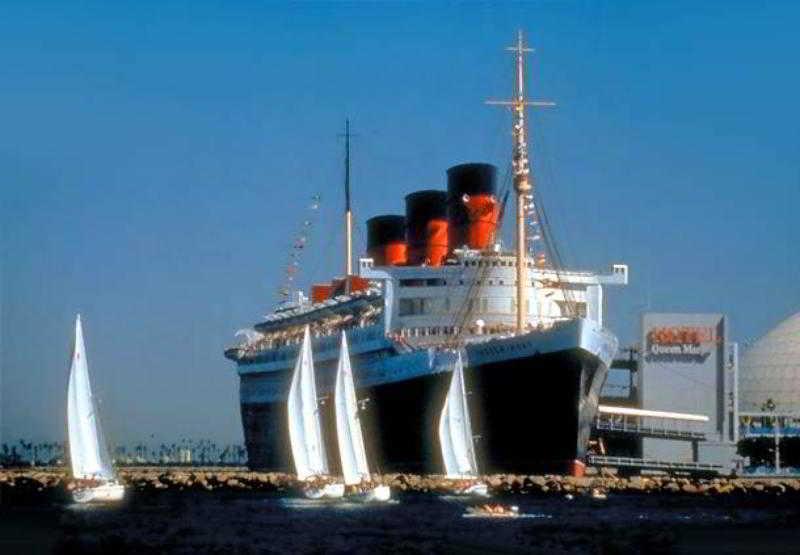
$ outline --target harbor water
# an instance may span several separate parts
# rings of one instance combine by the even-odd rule
[[[432,553],[673,553],[797,552],[800,535],[800,512],[794,496],[707,497],[636,494],[609,495],[604,501],[585,496],[544,498],[518,494],[501,496],[491,501],[519,507],[522,518],[464,518],[466,508],[479,503],[445,495],[414,493],[399,494],[388,504],[325,503],[279,494],[248,491],[177,491],[151,492],[131,491],[127,499],[117,506],[78,506],[65,499],[0,505],[0,553],[180,553],[201,552],[234,553],[371,553],[375,552]]]

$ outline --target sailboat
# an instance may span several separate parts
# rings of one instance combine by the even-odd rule
[[[305,482],[307,486],[303,493],[310,499],[339,498],[344,495],[344,483],[325,484],[320,487],[314,484],[319,479],[328,476],[329,470],[322,431],[316,388],[309,326],[306,326],[300,352],[294,369],[287,401],[289,434],[292,454],[298,480]]]
[[[371,476],[368,464],[360,420],[358,414],[358,406],[346,335],[343,331],[340,352],[337,370],[334,395],[337,438],[345,486],[355,486],[360,491],[353,497],[359,500],[370,501],[389,501],[391,494],[389,486],[380,484],[371,486]]]
[[[75,342],[70,371],[67,398],[67,421],[70,459],[72,475],[79,485],[73,492],[73,498],[80,503],[118,501],[124,497],[125,487],[117,480],[103,436],[96,405],[91,390],[80,316],[78,314],[75,324]]]
[[[461,495],[473,495],[488,496],[488,486],[484,483],[478,481],[479,473],[474,448],[474,444],[464,379],[463,361],[459,351],[456,361],[446,399],[440,417],[438,431],[446,478],[458,481],[465,484],[456,491]]]

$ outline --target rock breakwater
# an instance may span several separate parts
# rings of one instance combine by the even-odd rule
[[[493,495],[518,494],[538,496],[642,494],[688,496],[795,496],[800,500],[800,479],[788,478],[725,478],[696,479],[687,477],[649,476],[620,477],[600,475],[577,478],[568,476],[502,474],[483,477]],[[298,490],[300,485],[292,474],[269,472],[255,472],[240,468],[135,467],[119,469],[120,480],[134,491],[153,493],[161,491],[232,491],[275,492]],[[41,468],[37,469],[0,469],[0,502],[25,498],[67,497],[75,484],[63,468]],[[439,476],[424,476],[409,474],[387,474],[375,477],[378,481],[390,485],[396,492],[446,494],[456,492],[459,483]]]

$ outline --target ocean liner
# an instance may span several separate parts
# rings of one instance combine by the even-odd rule
[[[252,468],[291,471],[286,402],[291,376],[306,327],[310,325],[326,447],[337,461],[332,396],[341,331],[347,332],[368,457],[375,470],[443,473],[436,425],[457,357],[461,353],[478,465],[483,472],[520,472],[551,471],[581,473],[600,391],[618,345],[616,337],[603,327],[603,286],[627,283],[627,266],[618,263],[607,275],[566,270],[531,248],[537,217],[526,135],[526,107],[550,104],[527,100],[524,89],[524,55],[527,51],[520,34],[513,50],[516,61],[516,95],[509,101],[487,103],[509,106],[514,116],[510,191],[515,198],[515,250],[503,250],[499,230],[507,198],[498,187],[497,168],[485,163],[460,164],[447,170],[447,190],[414,191],[405,198],[405,215],[380,215],[367,220],[367,254],[352,268],[352,224],[349,189],[349,132],[346,159],[345,276],[312,286],[309,298],[299,291],[294,302],[284,303],[245,333],[243,342],[225,350],[225,356],[236,362],[240,381],[241,412],[249,464]]]

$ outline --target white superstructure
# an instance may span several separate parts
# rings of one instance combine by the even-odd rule
[[[386,297],[386,331],[412,338],[453,335],[467,337],[514,333],[516,329],[516,257],[508,254],[489,254],[463,250],[456,252],[455,263],[435,268],[416,266],[375,268],[369,258],[360,258],[359,271],[361,276],[381,283]],[[548,326],[558,321],[582,316],[603,327],[603,285],[627,285],[629,268],[623,264],[614,265],[610,274],[602,275],[590,272],[564,271],[537,267],[530,261],[528,271],[526,315],[527,329]]]

